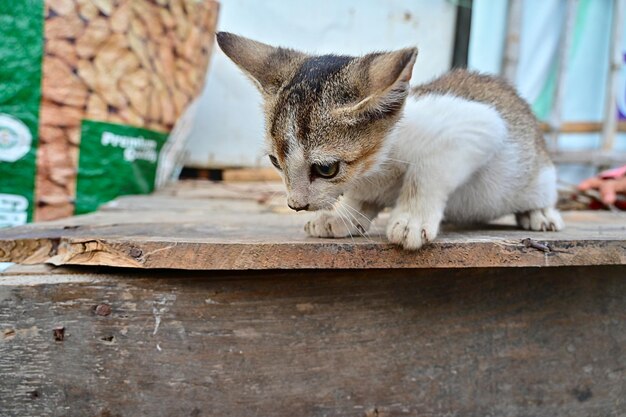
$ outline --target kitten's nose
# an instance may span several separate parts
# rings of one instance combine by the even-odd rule
[[[289,203],[288,202],[288,206],[293,210],[297,211],[308,210],[309,206],[309,204],[308,204],[304,206],[294,206]]]

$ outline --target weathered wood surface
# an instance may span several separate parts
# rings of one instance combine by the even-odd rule
[[[107,275],[69,269],[38,274],[37,269],[0,275],[0,413],[3,417],[206,416],[234,417],[409,416],[517,417],[522,416],[578,417],[622,417],[626,410],[626,266],[584,268],[520,268],[448,270],[251,272],[245,273],[141,271],[108,271]]]
[[[58,265],[102,265],[141,268],[211,269],[216,270],[309,268],[459,268],[472,267],[597,265],[626,264],[626,213],[592,212],[565,212],[566,230],[556,233],[529,232],[516,229],[511,218],[481,228],[461,229],[446,227],[435,242],[419,252],[407,252],[387,243],[384,238],[385,212],[380,216],[367,236],[341,239],[319,239],[306,237],[302,227],[313,213],[293,213],[285,204],[281,184],[243,184],[183,182],[150,196],[124,197],[104,207],[94,214],[0,231],[0,261],[31,263],[49,262]],[[528,237],[552,248],[548,253],[528,246],[523,243]]]

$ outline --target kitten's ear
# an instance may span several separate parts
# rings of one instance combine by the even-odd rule
[[[275,47],[233,34],[225,32],[220,32],[216,34],[217,41],[222,51],[241,69],[250,77],[262,93],[271,95],[276,93],[294,71],[296,66],[306,58],[305,54],[290,49]]]
[[[396,112],[402,108],[409,91],[409,82],[411,78],[413,68],[418,52],[417,48],[408,48],[386,53],[377,53],[369,54],[359,58],[353,74],[354,81],[361,93],[362,99],[357,104],[338,110],[343,114],[355,116],[364,112],[374,116],[382,116]]]

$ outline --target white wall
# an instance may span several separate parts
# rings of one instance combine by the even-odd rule
[[[418,45],[420,51],[413,76],[415,82],[425,81],[447,70],[450,66],[453,44],[456,7],[446,0],[222,0],[218,29],[232,32],[267,43],[295,48],[314,53],[362,54],[367,52]],[[200,99],[196,122],[188,144],[188,166],[201,167],[245,166],[267,165],[261,154],[263,135],[260,96],[252,85],[216,46],[210,67],[204,92]]]

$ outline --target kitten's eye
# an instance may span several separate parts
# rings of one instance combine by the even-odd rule
[[[281,168],[278,162],[277,158],[272,155],[269,155],[270,162],[271,162],[273,166],[277,168],[279,170],[281,170]]]
[[[339,170],[339,161],[329,164],[312,164],[312,170],[315,175],[324,178],[329,179],[334,177],[338,174]]]

